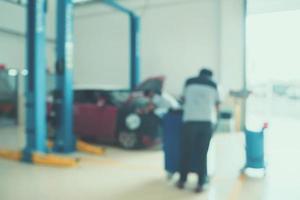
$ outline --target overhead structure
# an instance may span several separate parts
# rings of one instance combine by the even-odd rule
[[[130,70],[129,78],[130,76],[130,89],[134,90],[139,83],[140,81],[140,28],[140,17],[131,10],[123,6],[112,0],[104,0],[103,3],[117,10],[126,14],[128,14],[129,18],[130,30]]]
[[[46,42],[45,33],[46,0],[29,0],[27,4],[27,53],[26,58],[28,74],[26,84],[26,145],[23,154],[23,161],[32,162],[32,154],[35,152],[39,152],[43,153],[46,152],[46,104],[45,106],[46,98],[46,87],[45,83],[46,73],[46,62],[45,40]]]
[[[56,49],[56,88],[54,94],[54,107],[56,115],[56,134],[54,149],[55,151],[60,152],[67,153],[75,151],[76,145],[75,136],[73,132],[73,0],[57,0],[57,26]]]

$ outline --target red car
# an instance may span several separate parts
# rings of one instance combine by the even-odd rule
[[[105,89],[98,87],[76,87],[74,91],[74,133],[80,138],[91,141],[104,143],[117,144],[124,148],[130,149],[135,148],[148,147],[158,142],[160,138],[161,132],[160,123],[161,119],[160,117],[170,108],[174,108],[179,105],[175,99],[167,95],[162,93],[163,78],[161,77],[148,79],[140,85],[136,90],[132,92],[128,90],[119,90]]]
[[[0,118],[4,118],[11,119],[17,121],[17,106],[18,102],[17,97],[18,91],[17,87],[18,83],[18,71],[15,69],[7,69],[2,65],[0,65]]]

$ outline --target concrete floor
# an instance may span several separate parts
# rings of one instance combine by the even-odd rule
[[[0,200],[64,200],[68,199],[77,200],[142,200],[153,199],[158,200],[162,199],[183,200],[193,199],[202,200],[289,200],[300,200],[299,181],[298,177],[300,166],[299,156],[300,150],[297,146],[300,137],[298,132],[300,125],[288,119],[283,125],[282,120],[274,120],[266,137],[268,165],[266,178],[239,178],[239,171],[244,162],[243,134],[220,134],[215,136],[213,142],[213,150],[210,154],[210,172],[214,174],[211,183],[206,192],[199,194],[192,193],[197,178],[192,175],[186,189],[182,191],[178,190],[174,187],[175,177],[171,181],[167,181],[163,165],[163,154],[160,150],[126,151],[112,147],[107,147],[107,153],[103,156],[95,156],[79,153],[69,155],[75,157],[80,157],[82,161],[78,167],[68,169],[33,165],[0,159]],[[15,127],[0,128],[0,148],[7,148],[18,149],[22,144],[22,137],[17,133],[23,130]]]

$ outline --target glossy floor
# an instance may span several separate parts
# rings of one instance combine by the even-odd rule
[[[64,200],[68,199],[77,200],[130,200],[153,199],[158,200],[162,199],[186,200],[190,199],[207,200],[300,200],[300,182],[299,178],[300,163],[299,159],[300,148],[298,147],[300,138],[299,131],[300,126],[297,121],[276,119],[272,121],[270,129],[266,136],[266,154],[268,162],[267,174],[266,178],[247,178],[239,176],[239,171],[244,163],[244,148],[243,135],[237,133],[216,135],[213,140],[213,147],[210,153],[210,171],[213,175],[210,185],[205,192],[198,194],[192,193],[196,182],[196,177],[192,175],[185,190],[178,190],[173,186],[178,176],[168,181],[163,166],[163,153],[158,150],[136,151],[126,151],[116,148],[108,147],[105,155],[100,157],[79,153],[68,156],[80,157],[81,161],[78,167],[68,169],[33,165],[0,159],[0,200]],[[0,148],[10,148],[15,149],[20,148],[23,139],[19,132],[23,129],[11,127],[9,128],[0,128]]]

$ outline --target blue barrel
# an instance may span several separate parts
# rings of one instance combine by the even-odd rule
[[[163,146],[165,166],[165,170],[169,173],[174,173],[178,171],[179,170],[180,160],[180,144],[182,125],[182,111],[171,111],[165,115],[163,119]],[[191,172],[195,172],[197,168],[196,165],[198,159],[197,158],[197,154],[195,153],[192,157],[191,163],[190,166],[190,170]]]
[[[246,153],[246,163],[245,168],[249,168],[260,169],[265,168],[264,153],[264,130],[263,128],[261,132],[257,132],[246,130],[245,133]]]

